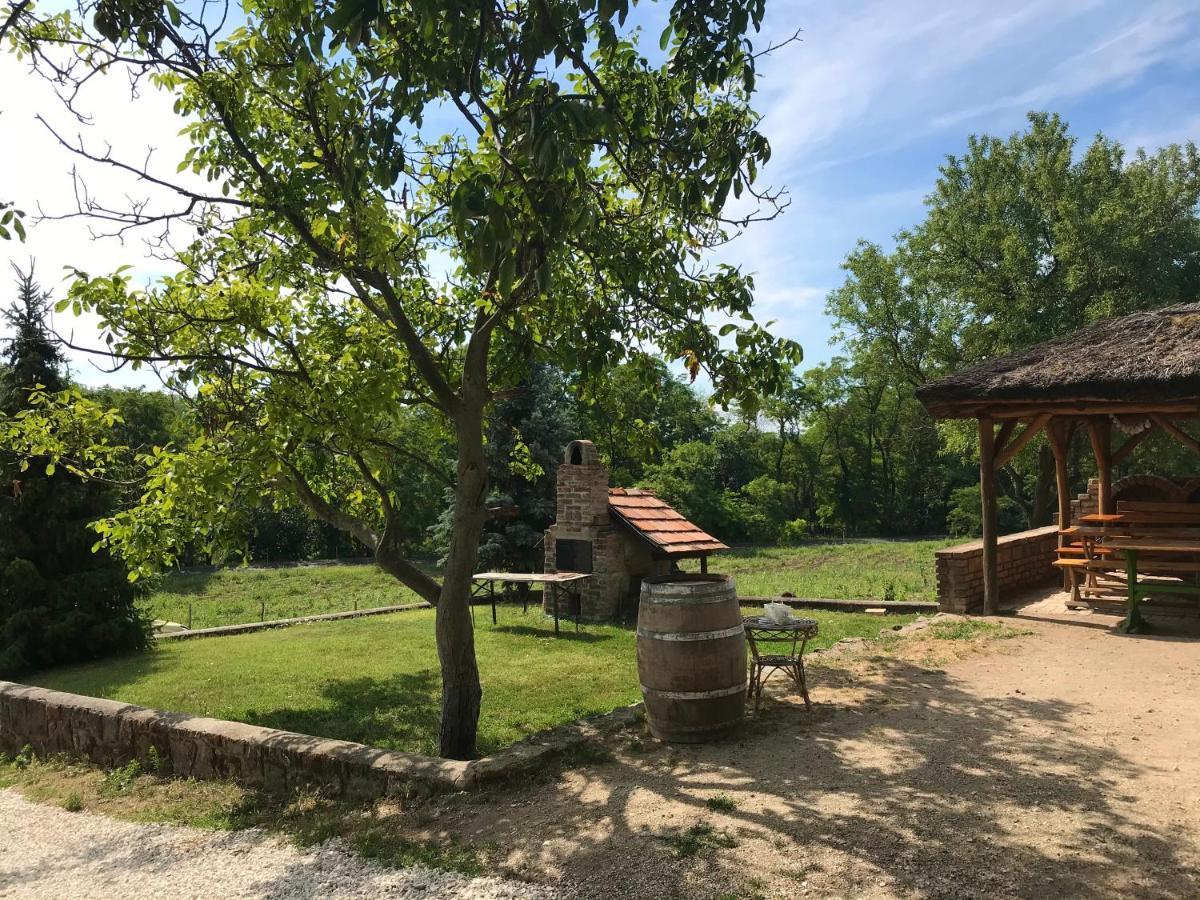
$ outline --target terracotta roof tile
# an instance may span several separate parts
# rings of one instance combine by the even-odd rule
[[[609,508],[617,519],[667,556],[674,557],[705,554],[730,549],[726,545],[690,522],[651,491],[638,489],[609,488]]]

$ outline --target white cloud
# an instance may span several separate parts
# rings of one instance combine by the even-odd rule
[[[1133,21],[1119,25],[1115,31],[1104,35],[1094,44],[1064,59],[1020,93],[1001,97],[980,106],[958,110],[936,118],[933,125],[939,128],[974,119],[998,110],[1040,108],[1107,87],[1128,85],[1152,67],[1182,56],[1194,56],[1198,42],[1187,39],[1196,14],[1172,4],[1157,4],[1146,9]]]

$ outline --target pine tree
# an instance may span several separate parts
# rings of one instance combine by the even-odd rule
[[[148,625],[134,603],[140,591],[129,582],[125,568],[104,552],[91,552],[97,537],[87,525],[108,513],[116,499],[108,488],[46,465],[47,460],[0,457],[0,674],[96,658],[115,653],[143,649],[148,645]],[[50,298],[35,282],[32,265],[27,273],[17,270],[18,299],[3,315],[13,334],[4,348],[0,370],[0,415],[11,416],[30,406],[30,396],[36,390],[57,391],[67,387],[64,361],[45,324]]]

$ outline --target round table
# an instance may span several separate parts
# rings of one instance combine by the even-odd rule
[[[759,707],[763,685],[775,671],[782,671],[791,677],[802,695],[807,709],[812,709],[807,688],[803,660],[803,653],[807,642],[818,634],[818,623],[812,619],[794,617],[783,623],[778,623],[765,616],[744,616],[743,621],[752,656],[747,699],[754,697],[756,712]],[[759,642],[784,642],[790,645],[790,653],[760,653]]]

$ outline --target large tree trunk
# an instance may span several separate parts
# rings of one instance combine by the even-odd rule
[[[1038,458],[1039,462],[1037,478],[1035,484],[1032,511],[1030,517],[1030,527],[1039,527],[1050,523],[1052,508],[1053,489],[1055,484],[1055,461],[1053,451],[1047,442],[1040,445]]]
[[[436,618],[436,640],[442,674],[442,713],[440,735],[440,754],[453,760],[474,758],[482,694],[474,644],[470,604],[470,593],[485,514],[487,476],[482,437],[482,415],[462,414],[458,423],[458,467],[453,526]]]

